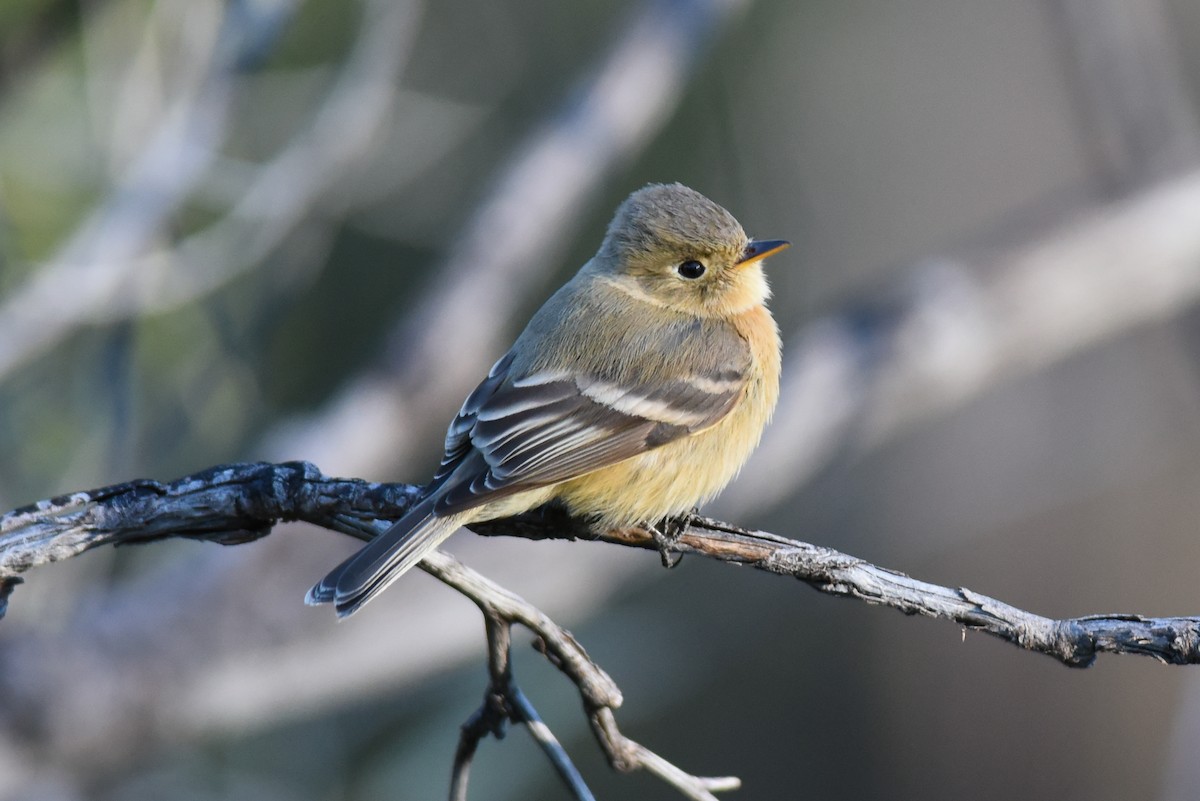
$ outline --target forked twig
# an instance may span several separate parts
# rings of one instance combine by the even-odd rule
[[[484,601],[475,599],[484,617],[488,643],[489,682],[482,705],[463,724],[453,766],[450,793],[450,801],[466,801],[470,766],[479,742],[490,733],[500,740],[505,736],[508,721],[524,724],[575,797],[581,801],[595,801],[593,795],[567,753],[528,699],[516,684],[511,669],[511,623]]]
[[[566,752],[513,679],[510,658],[512,624],[518,623],[536,634],[538,649],[576,685],[596,737],[613,768],[623,772],[645,770],[679,790],[685,797],[702,801],[715,801],[712,791],[736,789],[741,783],[736,777],[703,778],[686,773],[665,759],[621,734],[616,725],[614,711],[623,701],[619,688],[601,667],[593,661],[572,634],[522,598],[487,579],[444,552],[434,552],[421,563],[422,569],[473,600],[484,616],[488,641],[489,685],[482,705],[463,726],[452,774],[451,801],[465,801],[469,766],[479,741],[488,734],[503,738],[507,720],[525,725],[577,799],[594,799]],[[381,531],[387,524],[377,524]]]

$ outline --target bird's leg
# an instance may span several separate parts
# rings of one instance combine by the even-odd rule
[[[654,524],[649,524],[647,528],[654,540],[660,555],[663,566],[668,569],[677,566],[684,556],[678,553],[671,553],[688,527],[688,520],[692,513],[671,517],[666,517]]]

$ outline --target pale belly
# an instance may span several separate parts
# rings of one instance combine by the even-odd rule
[[[756,403],[744,402],[739,408],[710,428],[643,454],[558,485],[553,494],[564,502],[574,514],[598,515],[602,526],[615,527],[643,522],[653,522],[688,511],[712,498],[734,478],[758,443],[773,406],[773,396]]]

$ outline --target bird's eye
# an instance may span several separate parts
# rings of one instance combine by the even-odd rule
[[[701,262],[694,260],[689,260],[681,263],[677,268],[677,271],[680,276],[687,279],[696,279],[704,275],[706,268]]]

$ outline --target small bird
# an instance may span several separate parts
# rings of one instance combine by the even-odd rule
[[[418,500],[398,522],[328,574],[307,593],[308,604],[333,603],[340,618],[354,613],[463,525],[518,514],[555,500],[603,528],[655,523],[685,513],[718,493],[737,473],[759,441],[778,398],[781,355],[778,329],[765,303],[770,293],[761,260],[789,246],[784,240],[752,241],[730,213],[693,189],[677,184],[652,184],[634,192],[618,208],[597,254],[537,311],[521,335],[467,399],[448,429],[442,464]]]

